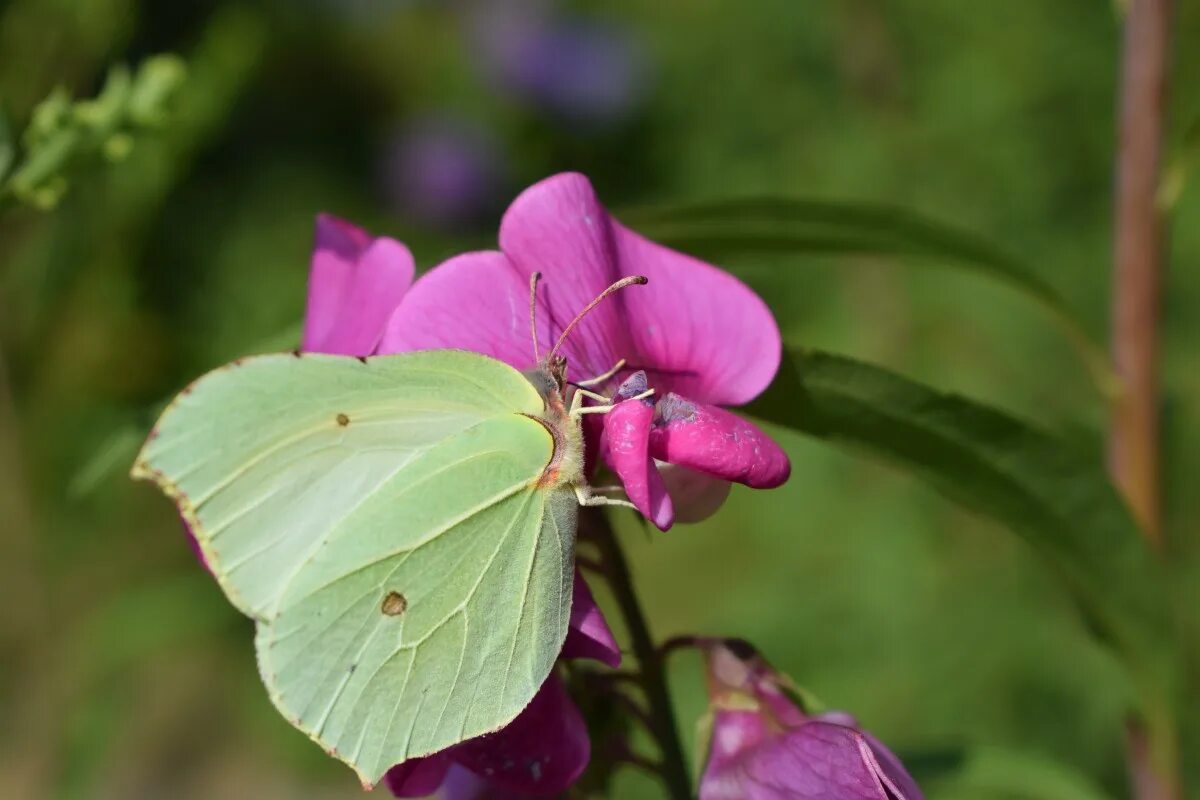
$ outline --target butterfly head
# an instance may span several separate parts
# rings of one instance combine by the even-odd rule
[[[544,357],[539,355],[536,315],[537,286],[542,277],[541,272],[534,272],[530,277],[529,313],[534,355],[537,366],[536,371],[550,379],[560,394],[565,390],[566,384],[567,359],[557,353],[568,336],[581,320],[605,299],[619,290],[632,285],[645,285],[649,280],[643,276],[629,276],[616,281],[601,292],[579,312],[563,330],[551,349]],[[534,381],[540,392],[545,396],[545,391]]]

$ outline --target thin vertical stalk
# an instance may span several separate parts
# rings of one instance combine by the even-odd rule
[[[1150,546],[1163,549],[1160,488],[1159,358],[1162,275],[1164,257],[1163,222],[1157,201],[1164,127],[1171,11],[1171,0],[1130,0],[1125,22],[1120,84],[1114,220],[1114,262],[1112,296],[1112,348],[1114,367],[1123,387],[1114,404],[1109,441],[1109,467],[1115,483],[1123,493]],[[1182,797],[1178,765],[1177,736],[1168,700],[1144,698],[1140,717],[1129,721],[1126,744],[1132,794],[1135,800],[1176,800]],[[1170,687],[1157,687],[1156,694]]]
[[[1123,387],[1114,405],[1109,448],[1109,468],[1151,543],[1158,548],[1162,540],[1159,492],[1159,326],[1163,240],[1162,221],[1157,202],[1163,134],[1171,0],[1131,0],[1126,21],[1121,71],[1114,232],[1114,260],[1112,306],[1112,346],[1114,366]]]
[[[648,702],[649,724],[661,751],[659,773],[672,800],[691,800],[691,783],[666,680],[661,653],[655,646],[639,601],[634,590],[627,561],[610,523],[604,513],[597,509],[582,509],[581,516],[598,547],[604,563],[604,571],[627,626],[633,650],[639,665],[639,682]]]

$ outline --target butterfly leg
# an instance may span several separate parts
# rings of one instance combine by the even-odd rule
[[[569,412],[573,417],[586,414],[601,414],[610,412],[614,407],[610,398],[605,398],[585,390],[577,390],[572,400]],[[605,400],[605,405],[585,407],[581,405],[585,395]],[[653,395],[656,391],[652,388],[629,399],[643,399]]]
[[[593,494],[593,490],[589,487],[576,485],[574,488],[578,501],[581,506],[619,506],[638,510],[630,501],[615,498],[610,498]]]
[[[611,378],[625,366],[626,360],[622,358],[616,362],[614,366],[604,373],[589,379],[582,381],[575,382],[575,385],[581,387],[590,387],[604,382]]]
[[[579,389],[575,393],[572,399],[569,411],[570,416],[577,417],[585,414],[598,413],[606,413],[613,408],[610,399],[585,390]],[[597,398],[603,400],[605,404],[598,406],[584,407],[582,404],[585,396],[589,396],[595,399]]]
[[[611,404],[612,400],[608,397],[582,388],[576,388],[575,393],[576,397],[592,399],[607,404]]]

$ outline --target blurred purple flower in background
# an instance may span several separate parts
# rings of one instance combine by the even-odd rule
[[[711,719],[709,758],[700,783],[699,800],[923,800],[923,795],[896,756],[874,737],[860,729],[852,716],[838,711],[811,717],[789,696],[790,680],[774,670],[746,643],[739,640],[697,640],[706,657]]]
[[[393,135],[385,147],[381,174],[382,188],[388,202],[395,212],[423,224],[446,228],[455,228],[467,225],[483,217],[497,205],[503,178],[501,149],[487,129],[470,121],[449,116],[432,115],[418,118],[406,124]]]
[[[606,22],[556,13],[547,3],[516,0],[474,3],[467,14],[468,37],[475,43],[479,69],[494,82],[497,88],[553,117],[573,125],[595,128],[611,127],[627,119],[644,98],[649,72],[647,55],[627,28]]]

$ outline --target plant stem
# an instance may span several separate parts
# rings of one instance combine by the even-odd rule
[[[604,571],[626,623],[634,653],[639,662],[640,682],[648,704],[648,722],[660,748],[661,758],[659,773],[672,800],[688,800],[692,797],[690,780],[667,686],[662,660],[650,634],[640,603],[635,593],[626,559],[608,518],[599,509],[583,509],[581,516],[598,546],[605,566]]]
[[[1114,230],[1114,262],[1112,308],[1112,346],[1114,366],[1123,387],[1114,405],[1109,445],[1109,469],[1152,545],[1160,548],[1162,541],[1159,501],[1159,326],[1163,237],[1161,216],[1157,203],[1163,127],[1171,0],[1131,0],[1126,22],[1121,76]]]
[[[1113,407],[1109,446],[1109,468],[1115,483],[1123,493],[1151,548],[1163,549],[1160,501],[1159,406],[1159,336],[1163,251],[1163,228],[1158,199],[1170,36],[1171,0],[1131,0],[1126,17],[1121,72],[1115,197],[1112,346],[1114,367],[1123,387]],[[1126,746],[1132,793],[1135,800],[1176,800],[1181,797],[1176,729],[1170,704],[1143,692],[1141,716],[1128,721]],[[1156,692],[1169,691],[1169,687],[1157,687]]]

